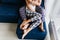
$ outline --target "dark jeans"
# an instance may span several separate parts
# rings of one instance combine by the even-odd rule
[[[37,27],[31,31],[26,35],[25,39],[35,39],[44,40],[45,36],[46,38],[47,32],[46,27],[46,23],[44,21],[43,25],[45,30],[45,32],[43,32]],[[22,23],[22,20],[20,18],[18,21],[18,25],[16,31],[17,36],[20,40],[22,37],[23,32],[20,28],[20,24]]]

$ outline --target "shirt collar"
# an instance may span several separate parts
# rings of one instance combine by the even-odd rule
[[[35,13],[37,12],[33,12],[26,7],[26,12],[29,13]]]

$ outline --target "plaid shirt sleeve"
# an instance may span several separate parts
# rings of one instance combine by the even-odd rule
[[[21,16],[22,20],[26,19],[25,11],[25,7],[21,7],[19,10],[20,18]]]
[[[30,19],[32,22],[36,20],[41,20],[42,15],[38,13],[36,13],[36,15]]]
[[[36,11],[40,13],[41,13],[42,16],[43,17],[41,18],[43,23],[45,20],[45,12],[44,14],[45,10],[43,7],[39,6],[37,8],[36,6]]]
[[[42,7],[42,17],[41,18],[44,23],[45,20],[45,14],[44,13],[45,11]]]
[[[34,12],[29,11],[31,10],[26,9],[26,15],[31,17],[30,19],[32,22],[37,20],[41,20],[42,15],[40,13]],[[33,16],[34,17],[32,17],[32,16]]]
[[[30,28],[34,29],[35,28],[39,25],[41,20],[39,21],[33,22],[30,26]]]

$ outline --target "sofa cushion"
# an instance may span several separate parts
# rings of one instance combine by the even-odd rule
[[[20,1],[18,0],[1,0],[1,2],[8,3],[18,3]]]
[[[45,38],[47,33],[45,21],[43,24],[45,31],[46,32],[41,32],[43,31],[39,30],[39,28],[37,27],[31,31],[26,35],[25,39],[35,39],[44,40],[44,38]],[[16,32],[17,35],[20,40],[22,37],[23,32],[20,28],[20,24],[22,23],[21,17],[18,21],[18,26]]]
[[[22,1],[24,0],[1,0],[2,3],[12,3],[16,4],[23,3]]]
[[[18,6],[14,5],[1,4],[0,5],[0,22],[17,22],[18,14]]]

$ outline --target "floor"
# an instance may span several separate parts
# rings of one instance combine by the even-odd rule
[[[16,29],[17,25],[16,23],[0,23],[0,40],[18,40],[16,33]],[[57,18],[57,21],[55,19],[56,25],[55,24],[57,32],[58,38],[59,40],[60,40],[59,36],[60,38],[60,25],[59,27],[60,24],[60,21],[59,22],[60,19],[59,20]],[[59,24],[57,24],[56,24],[57,23],[58,23],[59,23]]]
[[[16,28],[17,24],[15,23],[0,23],[0,40],[18,40],[17,36],[16,35]]]
[[[19,40],[17,37],[16,33],[16,29],[17,25],[16,23],[0,23],[0,40]],[[44,40],[47,40],[47,36],[46,39]],[[29,39],[24,39],[27,40]],[[30,38],[29,40],[31,40]]]
[[[57,4],[58,7],[55,8],[54,15],[54,19],[55,25],[57,32],[58,40],[60,40],[60,5],[58,5],[60,2],[60,0],[59,1]],[[58,10],[57,11],[57,9],[58,9]],[[56,11],[56,12],[55,13],[55,11]]]

